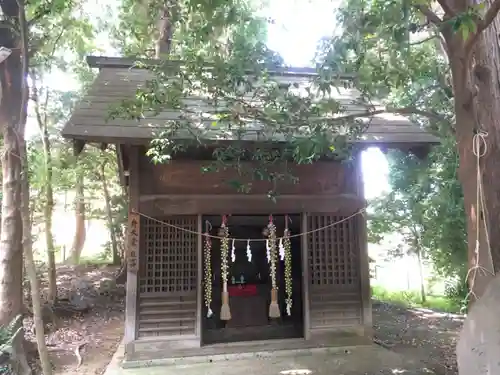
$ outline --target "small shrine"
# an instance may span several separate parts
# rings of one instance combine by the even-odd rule
[[[63,129],[63,136],[72,140],[77,154],[86,144],[115,145],[121,181],[129,196],[129,228],[128,232],[125,337],[125,364],[145,360],[219,354],[316,346],[364,344],[371,341],[372,331],[371,304],[364,193],[361,169],[361,152],[364,146],[373,145],[419,151],[427,149],[436,139],[402,116],[373,115],[362,137],[352,141],[358,144],[349,162],[327,159],[308,164],[287,163],[287,168],[299,183],[281,183],[276,201],[269,200],[268,192],[274,187],[267,181],[254,181],[250,193],[238,193],[227,182],[238,177],[237,171],[229,169],[203,174],[202,168],[214,154],[210,145],[202,152],[187,149],[178,153],[166,164],[153,164],[147,152],[156,131],[178,115],[172,110],[139,120],[109,119],[109,109],[123,99],[132,98],[139,86],[144,85],[150,75],[147,69],[138,68],[134,59],[99,57],[88,57],[89,66],[99,69],[99,74]],[[281,84],[299,84],[315,74],[313,69],[300,68],[268,73]],[[366,109],[353,105],[360,94],[347,86],[338,88],[340,104],[356,118],[355,111],[366,114]],[[252,140],[224,139],[225,144],[248,142],[252,146]],[[190,101],[196,104],[202,98],[194,97]],[[279,138],[268,141],[279,146]]]

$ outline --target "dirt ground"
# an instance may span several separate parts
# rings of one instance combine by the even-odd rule
[[[458,374],[455,351],[456,340],[464,319],[464,315],[449,314],[421,308],[410,309],[384,302],[374,301],[373,306],[373,315],[375,334],[375,342],[387,348],[397,352],[423,361],[438,375],[453,375]]]
[[[70,294],[79,288],[85,289],[83,294],[87,295],[93,306],[87,313],[61,316],[57,315],[58,322],[56,330],[46,334],[46,341],[49,346],[49,352],[56,375],[74,374],[85,375],[103,374],[112,356],[116,350],[123,336],[124,318],[124,286],[115,286],[103,293],[98,291],[103,280],[113,279],[118,269],[112,266],[81,265],[76,267],[62,266],[58,268],[57,275],[58,295],[63,296]],[[32,319],[28,317],[25,321],[26,338],[34,343],[35,339],[32,330]],[[82,361],[79,367],[75,350],[79,345]],[[34,373],[38,374],[38,362],[33,358]],[[44,292],[44,284],[42,280],[42,296]],[[31,352],[33,357],[38,354]],[[36,345],[30,345],[32,350]]]
[[[122,286],[117,286],[106,294],[93,297],[93,307],[87,314],[60,318],[57,331],[46,336],[47,342],[51,345],[50,352],[56,374],[61,375],[72,374],[87,375],[102,374],[120,343],[123,333],[124,305],[124,291]],[[457,375],[454,347],[455,340],[463,320],[463,316],[444,313],[423,309],[409,309],[391,304],[375,301],[373,305],[373,316],[375,332],[375,342],[384,347],[414,359],[422,361],[438,375]],[[117,269],[113,267],[84,266],[72,267],[65,266],[58,269],[58,287],[63,294],[75,287],[75,279],[84,280],[87,285],[93,285],[97,288],[101,280],[112,278]],[[83,344],[81,351],[82,363],[78,368],[78,360],[74,352],[74,347]],[[26,324],[28,339],[35,340],[29,333],[31,322],[28,318]]]

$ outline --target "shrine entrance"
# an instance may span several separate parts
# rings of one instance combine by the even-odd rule
[[[291,237],[289,251],[277,240],[275,249],[276,263],[274,284],[277,288],[276,298],[279,311],[277,318],[276,311],[270,314],[270,308],[273,285],[273,272],[270,260],[270,242],[266,242],[265,230],[269,222],[269,215],[235,215],[227,218],[227,227],[229,234],[229,246],[227,260],[227,293],[224,295],[224,266],[221,254],[224,250],[220,239],[212,239],[209,260],[204,250],[203,267],[206,276],[207,262],[210,262],[211,284],[207,286],[207,277],[204,276],[202,322],[202,345],[243,341],[265,340],[303,337],[302,272],[301,249],[301,237]],[[301,232],[301,215],[281,215],[272,217],[278,239],[283,236],[287,221],[290,236]],[[211,226],[211,235],[218,235],[223,219],[217,216],[203,216],[203,224]],[[206,306],[207,290],[211,297],[211,312]],[[226,311],[221,315],[221,309],[227,297]],[[232,238],[249,240],[256,239],[261,241],[232,241]],[[287,255],[291,261],[291,267],[286,267]],[[291,303],[286,301],[291,294]]]

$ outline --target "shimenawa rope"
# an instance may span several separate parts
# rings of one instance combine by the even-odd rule
[[[134,210],[131,211],[147,219],[180,231],[212,238],[213,239],[224,240],[224,237],[203,233],[185,228],[170,224]],[[354,217],[365,212],[367,208],[362,208],[356,212],[342,219],[335,222],[312,230],[291,235],[288,236],[288,238],[292,238],[304,236],[314,233],[319,232],[342,223],[349,220]],[[266,238],[257,239],[239,238],[233,238],[229,237],[228,240],[231,241],[258,242],[264,242],[269,240]],[[275,238],[278,241],[284,238],[283,236]]]

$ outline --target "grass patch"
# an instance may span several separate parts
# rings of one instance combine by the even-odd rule
[[[427,296],[426,301],[422,302],[419,291],[390,291],[380,286],[372,286],[372,297],[381,301],[389,302],[405,306],[406,307],[420,307],[432,309],[438,311],[453,313],[460,313],[461,307],[458,303],[445,296]]]

